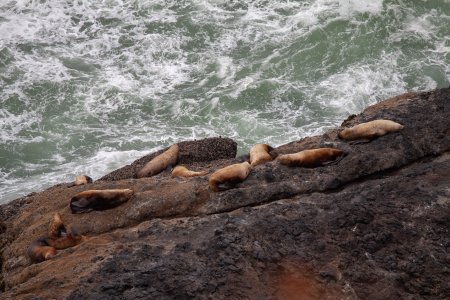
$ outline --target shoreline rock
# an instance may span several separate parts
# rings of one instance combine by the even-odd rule
[[[149,155],[107,175],[88,186],[59,185],[0,206],[1,266],[2,293],[6,298],[25,299],[30,297],[79,299],[194,298],[224,298],[231,299],[264,298],[274,299],[299,295],[306,299],[420,299],[444,299],[450,294],[448,249],[450,245],[450,88],[426,92],[409,93],[385,100],[344,121],[342,128],[376,119],[390,119],[406,126],[402,131],[382,136],[368,143],[350,144],[337,138],[340,128],[331,130],[320,136],[309,137],[275,148],[277,153],[282,154],[320,147],[336,147],[348,153],[338,163],[316,168],[291,168],[272,162],[256,166],[245,181],[234,189],[214,194],[209,190],[206,176],[186,179],[172,179],[168,173],[141,179],[132,178],[135,170],[159,153]],[[60,252],[51,260],[31,266],[25,255],[26,247],[44,232],[55,211],[82,233],[92,237],[89,241]],[[91,188],[100,189],[132,188],[136,195],[126,203],[112,210],[76,215],[70,214],[69,201],[74,194]],[[189,168],[214,170],[237,161],[234,142],[226,138],[219,150],[206,140],[185,142],[183,161]]]

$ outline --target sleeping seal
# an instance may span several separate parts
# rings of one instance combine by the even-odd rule
[[[293,166],[308,167],[308,168],[320,166],[337,158],[345,153],[341,150],[333,148],[316,148],[318,149],[304,150],[296,153],[290,154],[280,155],[277,159],[281,164],[289,166]]]
[[[245,180],[249,174],[251,169],[250,163],[246,162],[230,165],[218,170],[212,174],[209,178],[209,185],[212,191],[217,192],[223,190],[218,186],[221,184],[234,184],[238,182],[241,182]]]
[[[161,154],[157,156],[147,163],[137,174],[137,178],[150,177],[156,175],[164,170],[168,167],[176,164],[178,157],[179,151],[179,147],[176,143],[167,150]]]
[[[104,210],[116,207],[130,199],[134,193],[134,191],[130,189],[111,189],[107,190],[89,190],[81,192],[72,197],[70,204],[70,206],[72,213],[79,213],[88,212],[94,210]]]
[[[250,150],[250,163],[252,167],[253,167],[257,165],[262,164],[266,162],[272,161],[273,159],[272,155],[270,153],[273,149],[272,147],[266,144],[255,144]]]
[[[188,169],[184,166],[178,165],[172,170],[171,174],[172,178],[177,177],[189,177],[202,176],[207,174],[209,172],[207,171],[192,171]]]
[[[356,125],[350,128],[345,128],[338,134],[339,138],[350,141],[360,139],[372,139],[386,134],[392,132],[396,132],[401,130],[405,127],[400,124],[390,120],[384,120],[380,119]]]

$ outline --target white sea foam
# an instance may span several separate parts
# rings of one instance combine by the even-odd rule
[[[364,1],[358,0],[339,0],[339,7],[338,11],[342,16],[349,17],[356,13],[363,13],[378,14],[382,12],[383,8],[383,0]]]
[[[371,105],[382,99],[389,97],[390,95],[399,94],[405,91],[406,87],[404,80],[404,74],[400,73],[397,67],[397,62],[398,56],[394,54],[389,55],[384,55],[376,62],[369,65],[365,64],[349,66],[344,72],[334,74],[318,83],[320,88],[325,89],[326,93],[319,92],[315,97],[322,105],[340,110],[342,115],[356,113],[362,110],[367,106]]]
[[[42,137],[27,137],[19,134],[25,129],[28,128],[33,124],[37,123],[40,119],[40,116],[38,114],[31,112],[25,112],[21,114],[16,114],[12,113],[5,109],[0,109],[0,135],[2,143],[5,143],[13,141],[32,142],[37,142],[42,141]]]
[[[111,170],[116,169],[130,163],[134,160],[148,153],[150,151],[119,151],[109,148],[104,148],[95,153],[91,158],[64,163],[64,159],[60,157],[54,158],[61,163],[54,167],[49,171],[45,173],[40,173],[24,178],[11,178],[7,173],[0,171],[0,178],[2,183],[0,185],[0,193],[2,196],[0,203],[4,203],[9,200],[53,185],[66,182],[72,182],[76,176],[83,174],[90,176],[95,180],[106,174]],[[21,166],[26,170],[31,171],[45,167],[45,163],[36,164],[26,163]],[[157,149],[149,149],[152,151]]]

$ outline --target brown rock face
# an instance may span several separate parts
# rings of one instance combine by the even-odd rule
[[[154,177],[135,179],[132,174],[158,153],[150,155],[108,175],[88,187],[62,185],[19,199],[0,207],[0,236],[2,299],[58,298],[77,299],[421,299],[448,299],[450,286],[450,88],[421,93],[410,93],[386,100],[345,121],[342,125],[346,127],[377,119],[389,119],[404,125],[403,130],[379,137],[368,143],[350,144],[338,138],[339,127],[320,136],[310,137],[278,147],[275,151],[279,154],[293,153],[308,149],[330,147],[343,150],[347,155],[334,163],[316,168],[287,167],[274,161],[253,167],[246,180],[230,190],[214,193],[209,190],[207,177],[177,179],[164,172]],[[59,251],[55,257],[38,264],[30,264],[26,257],[26,250],[29,244],[47,231],[49,222],[56,211],[68,223],[90,239],[74,247]],[[225,155],[235,153],[235,143],[226,141],[227,149],[204,140],[179,143],[182,162],[188,168],[213,171],[238,161]],[[88,189],[133,189],[134,195],[130,200],[113,209],[74,215],[70,213],[69,204],[71,196]]]

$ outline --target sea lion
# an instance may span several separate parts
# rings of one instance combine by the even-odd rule
[[[216,192],[220,191],[219,184],[232,184],[244,181],[250,173],[251,167],[250,163],[246,161],[246,162],[230,165],[218,170],[212,174],[209,178],[209,185],[212,191]]]
[[[92,210],[104,210],[116,207],[130,199],[134,193],[134,191],[130,189],[110,189],[108,190],[88,190],[77,194],[71,199],[70,206],[72,213],[77,213],[88,212]]]
[[[161,154],[157,156],[147,163],[137,174],[138,178],[146,177],[150,177],[155,175],[165,170],[168,166],[175,165],[177,161],[179,152],[179,147],[176,143],[167,150]]]
[[[207,174],[209,172],[207,171],[194,171],[188,170],[185,166],[179,165],[172,170],[171,174],[172,178],[177,177],[189,177],[202,176]]]
[[[55,213],[52,221],[49,227],[49,236],[53,238],[56,238],[67,235],[68,231],[63,222],[59,213]]]
[[[35,241],[29,246],[27,250],[27,254],[32,262],[35,263],[41,262],[49,259],[56,255],[56,248],[49,246],[46,240],[46,238],[40,238]]]
[[[289,166],[314,167],[320,166],[344,154],[344,151],[334,148],[318,148],[316,149],[306,150],[291,154],[280,155],[277,159],[281,164]]]
[[[87,236],[86,236],[71,232],[71,233],[68,234],[64,236],[57,238],[48,237],[44,239],[48,246],[54,247],[56,249],[60,250],[72,247],[77,245],[89,239]]]
[[[74,183],[75,186],[82,185],[86,184],[91,183],[93,182],[92,178],[86,175],[79,175],[81,176],[76,176]]]
[[[49,227],[48,232],[49,236],[40,238],[34,241],[27,249],[27,253],[33,263],[41,262],[45,260],[49,259],[56,255],[57,250],[60,250],[75,246],[89,239],[87,236],[81,235],[77,233],[73,230],[66,226],[63,222],[59,213],[55,213],[52,221]]]
[[[405,127],[400,124],[390,120],[386,120],[380,119],[356,125],[350,128],[346,128],[338,134],[339,138],[346,140],[369,139],[369,140],[386,134],[392,132],[396,132],[401,130]]]
[[[89,239],[87,236],[76,234],[70,233],[66,235],[61,237],[42,237],[36,240],[28,247],[27,252],[30,259],[33,263],[37,263],[51,258],[56,255],[57,251],[75,246]]]
[[[274,149],[270,146],[266,144],[255,144],[250,150],[250,163],[252,167],[273,160],[273,158],[270,152]]]

